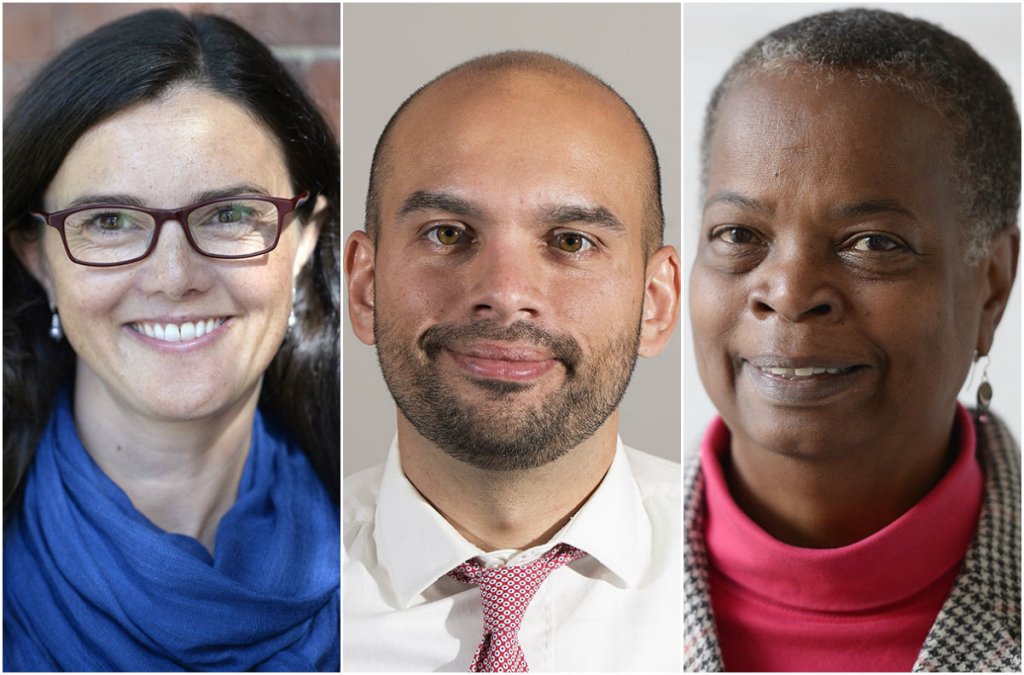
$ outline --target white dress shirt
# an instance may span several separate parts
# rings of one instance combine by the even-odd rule
[[[558,543],[566,543],[588,552],[585,557],[554,571],[543,583],[525,613],[519,638],[531,671],[679,671],[681,667],[681,574],[680,465],[623,446],[620,439],[611,466],[603,481],[573,518],[547,543],[527,550],[484,552],[464,539],[418,492],[402,473],[397,446],[393,443],[385,464],[353,475],[344,482],[343,639],[343,671],[467,671],[483,633],[480,589],[445,576],[457,565],[476,556],[484,565],[523,564],[536,558]]]

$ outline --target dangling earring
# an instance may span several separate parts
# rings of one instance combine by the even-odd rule
[[[293,285],[292,301],[291,310],[289,315],[287,324],[289,328],[294,327],[297,323],[297,317],[295,313],[295,303],[296,291]]]
[[[59,342],[63,336],[63,332],[59,316],[55,304],[50,304],[51,316],[51,325],[49,330],[49,334],[52,339]]]
[[[987,376],[987,370],[989,359],[988,354],[981,357],[977,357],[978,362],[982,358],[986,359],[982,374],[982,378],[977,390],[977,411],[981,420],[986,420],[993,394],[993,390]]]

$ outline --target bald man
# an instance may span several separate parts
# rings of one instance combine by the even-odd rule
[[[364,230],[350,236],[345,255],[350,317],[359,340],[376,345],[381,368],[397,407],[397,436],[384,465],[352,476],[345,481],[344,669],[361,671],[679,670],[680,666],[680,474],[678,465],[625,447],[618,435],[618,407],[638,355],[652,357],[662,351],[677,322],[680,262],[675,248],[663,245],[659,168],[653,144],[637,114],[610,87],[578,66],[538,52],[505,52],[474,59],[443,74],[414,93],[390,119],[374,152]]]

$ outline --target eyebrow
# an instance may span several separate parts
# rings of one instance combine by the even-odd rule
[[[403,202],[396,214],[400,217],[423,211],[442,211],[465,217],[476,219],[484,219],[485,211],[464,198],[444,191],[415,191]],[[570,204],[553,206],[542,211],[541,218],[546,223],[557,225],[584,222],[619,231],[625,231],[625,226],[611,211],[600,205],[595,206]]]
[[[561,205],[548,209],[542,217],[545,222],[557,225],[576,223],[588,223],[623,233],[626,229],[624,225],[613,213],[603,206]]]
[[[895,200],[889,199],[878,199],[853,203],[839,207],[829,212],[830,217],[837,220],[858,218],[867,216],[896,214],[905,217],[917,222],[918,218],[912,211]]]
[[[80,196],[71,201],[63,210],[84,206],[103,204],[112,204],[131,207],[148,208],[144,202],[139,197],[124,193],[113,193],[101,194],[88,194]],[[266,196],[270,194],[263,188],[253,184],[238,184],[229,187],[195,193],[191,196],[190,204],[243,195]]]
[[[894,214],[903,216],[917,222],[917,216],[909,209],[896,200],[890,199],[873,199],[853,203],[834,208],[828,212],[828,218],[835,220],[852,219],[868,216]],[[775,210],[760,202],[733,191],[721,191],[711,196],[705,203],[705,210],[715,203],[723,203],[741,208],[746,210],[759,212],[769,215],[773,215]]]
[[[397,212],[397,216],[401,217],[422,211],[443,211],[464,217],[479,219],[483,217],[483,211],[466,199],[448,192],[438,191],[415,191],[402,203]]]
[[[774,214],[775,209],[768,206],[756,200],[734,191],[726,190],[717,192],[709,197],[704,204],[705,211],[710,207],[715,204],[721,203],[733,206],[746,210],[759,212],[768,215]]]

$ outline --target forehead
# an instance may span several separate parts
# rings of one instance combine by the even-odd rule
[[[187,204],[190,195],[214,189],[251,184],[281,196],[290,191],[288,174],[280,144],[274,136],[243,107],[222,95],[186,86],[156,100],[136,104],[104,120],[82,135],[69,152],[46,192],[45,201],[48,208],[55,209],[83,194],[123,194],[137,196],[153,207],[170,208]]]
[[[800,72],[793,74],[756,73],[733,87],[723,98],[709,149],[708,195],[730,183],[767,181],[780,185],[802,182],[804,188],[821,191],[912,192],[926,189],[950,191],[953,180],[953,138],[951,126],[941,115],[891,87],[858,81],[855,76],[841,72],[828,78]]]
[[[626,222],[634,220],[644,193],[648,161],[642,134],[627,108],[616,97],[595,85],[545,73],[487,73],[441,81],[414,99],[396,122],[389,143],[388,170],[382,185],[384,221],[392,214],[387,208],[416,190],[447,189],[498,207],[576,197],[603,204]]]

